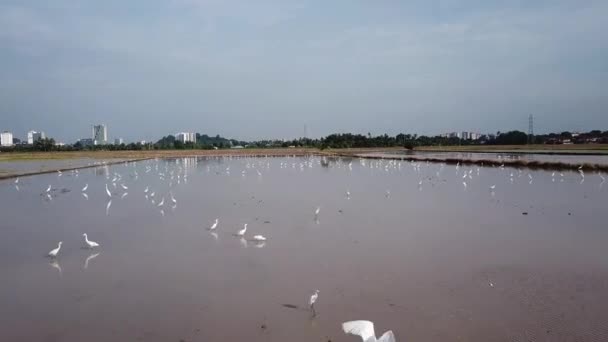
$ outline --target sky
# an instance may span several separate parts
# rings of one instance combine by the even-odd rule
[[[121,137],[128,141],[152,140],[184,130],[245,140],[268,138],[293,138],[303,136],[305,125],[310,138],[340,132],[383,134],[411,133],[430,134],[464,130],[484,133],[516,129],[527,131],[529,114],[534,114],[536,132],[608,130],[608,1],[522,0],[505,1],[483,0],[460,1],[450,0],[107,0],[1,0],[0,5],[0,128],[24,139],[28,130],[44,130],[47,135],[68,143],[91,135],[91,124],[107,123],[109,138]]]

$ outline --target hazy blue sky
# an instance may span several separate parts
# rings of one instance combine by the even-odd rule
[[[110,137],[155,140],[160,136],[184,130],[248,139],[265,137],[288,138],[301,136],[306,123],[310,137],[345,131],[374,134],[406,132],[432,134],[455,130],[491,131],[515,129],[526,130],[528,114],[535,114],[537,131],[608,129],[608,1],[517,0],[513,1],[476,0],[472,1],[310,0],[102,0],[83,1],[53,0],[1,0],[0,5],[0,128],[24,137],[27,130],[37,129],[66,142],[89,136],[91,123],[107,123]]]

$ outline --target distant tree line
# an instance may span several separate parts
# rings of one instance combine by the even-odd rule
[[[594,143],[608,143],[608,131],[593,130],[585,133],[575,133],[567,132],[530,136],[520,131],[498,132],[494,134],[482,135],[478,140],[462,139],[456,137],[430,136],[402,133],[392,136],[385,134],[377,136],[347,133],[329,135],[319,139],[302,138],[290,140],[263,140],[248,142],[224,138],[218,135],[214,137],[204,134],[196,133],[196,142],[183,143],[171,135],[166,136],[153,143],[140,143],[96,145],[84,145],[79,142],[72,145],[57,146],[52,138],[38,140],[32,145],[19,144],[12,147],[2,147],[0,151],[71,151],[104,150],[159,150],[182,149],[222,149],[240,146],[247,148],[270,148],[307,147],[323,149],[330,148],[338,149],[343,148],[390,147],[403,147],[411,149],[420,146],[497,145],[523,145],[528,143],[545,144],[571,144]]]

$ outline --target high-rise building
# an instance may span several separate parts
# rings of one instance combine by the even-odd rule
[[[115,138],[114,143],[116,145],[120,145],[124,143],[123,139],[121,138]]]
[[[191,142],[194,143],[196,142],[196,138],[195,133],[180,132],[175,135],[175,137],[177,141],[181,141],[183,143]]]
[[[34,143],[35,142],[46,138],[45,133],[41,131],[42,132],[33,131],[29,131],[27,137],[27,142],[29,145],[33,145]]]
[[[13,134],[10,132],[5,131],[5,132],[0,133],[0,145],[4,147],[8,147],[13,146]]]
[[[99,125],[94,125],[92,129],[92,138],[95,146],[96,145],[103,145],[107,144],[108,140],[107,135],[107,127],[104,123]]]

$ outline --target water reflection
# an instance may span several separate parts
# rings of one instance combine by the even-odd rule
[[[62,275],[62,269],[57,260],[58,259],[53,259],[49,261],[49,265],[54,268],[58,271],[60,276]]]
[[[84,268],[85,270],[88,269],[89,262],[93,259],[97,257],[100,253],[98,252],[92,254],[87,257],[84,264]]]

